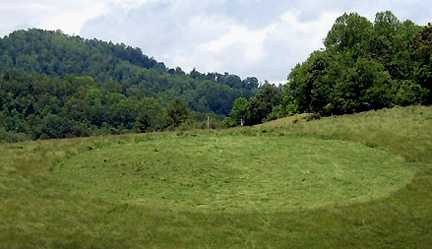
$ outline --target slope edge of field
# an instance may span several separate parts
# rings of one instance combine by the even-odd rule
[[[152,134],[42,141],[0,145],[0,248],[250,248],[385,248],[428,248],[432,243],[432,135],[432,108],[415,106],[382,110],[343,116],[326,118],[307,122],[303,117],[290,117],[250,128],[241,128],[219,131],[198,131]],[[77,187],[70,190],[71,175],[65,173],[63,182],[54,177],[61,166],[80,164],[80,156],[97,155],[98,150],[115,153],[120,146],[131,144],[144,144],[142,148],[136,147],[129,152],[143,150],[155,154],[154,147],[147,148],[144,141],[161,139],[171,136],[177,142],[176,137],[183,138],[193,144],[196,138],[249,138],[260,141],[291,139],[298,141],[340,141],[370,151],[377,151],[394,156],[395,160],[403,160],[403,165],[414,172],[398,190],[377,199],[349,203],[320,206],[314,209],[300,208],[285,210],[278,209],[273,212],[263,212],[265,205],[247,212],[216,212],[212,209],[205,209],[201,212],[188,209],[189,205],[178,205],[183,208],[167,209],[124,200],[115,195],[105,199],[97,195],[98,187],[92,195]],[[212,149],[217,156],[221,146],[216,144]],[[258,185],[257,188],[270,188],[272,184]],[[187,148],[187,144],[178,143],[179,148]],[[192,169],[189,173],[206,174]],[[98,167],[104,166],[103,158]],[[193,181],[200,182],[199,176]],[[243,210],[241,205],[236,209]],[[185,200],[189,199],[185,193]]]

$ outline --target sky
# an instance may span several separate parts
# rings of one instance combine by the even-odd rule
[[[390,10],[402,20],[409,19],[419,24],[424,25],[432,20],[432,1],[418,0],[330,0],[326,1],[298,0],[68,0],[0,0],[0,36],[4,36],[17,29],[38,28],[53,30],[59,29],[68,34],[116,42],[141,48],[143,53],[165,63],[169,67],[179,66],[188,72],[194,68],[202,72],[228,72],[244,77],[251,76],[258,77],[261,81],[280,82],[285,80],[289,72],[296,64],[305,60],[310,53],[323,47],[323,40],[337,17],[346,12],[356,12],[373,20],[376,12]]]

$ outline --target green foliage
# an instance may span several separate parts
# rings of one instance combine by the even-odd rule
[[[168,126],[174,128],[178,127],[181,125],[186,123],[186,122],[189,118],[189,112],[186,106],[182,101],[178,100],[174,100],[169,104],[167,108]]]
[[[243,120],[245,125],[253,125],[258,124],[266,120],[272,112],[274,108],[279,106],[281,104],[282,98],[281,88],[266,82],[266,83],[260,86],[255,96],[251,97],[250,99],[242,98],[238,98],[234,103],[233,108],[229,116],[225,122],[228,127],[239,125],[241,124],[241,120]]]
[[[431,65],[427,59],[432,49],[427,45],[429,41],[426,27],[420,34],[421,28],[410,21],[400,22],[390,11],[377,13],[374,24],[357,14],[345,14],[338,18],[325,40],[326,49],[314,52],[305,62],[296,66],[289,75],[288,82],[283,91],[284,99],[283,107],[277,108],[299,112],[312,112],[327,115],[351,113],[400,105],[422,104],[429,103],[431,90],[428,86]]]
[[[248,101],[246,98],[240,97],[241,98],[237,98],[234,102],[233,107],[229,115],[229,119],[233,122],[231,124],[232,126],[241,125],[242,122],[246,122],[245,121],[248,116],[249,109],[248,111],[249,105]]]
[[[338,18],[324,41],[325,49],[313,52],[306,61],[295,66],[289,74],[287,84],[283,86],[281,96],[275,95],[274,99],[262,98],[262,88],[257,92],[256,96],[250,98],[248,110],[249,124],[255,124],[289,115],[296,113],[316,113],[320,115],[334,115],[358,112],[398,105],[403,106],[418,104],[432,104],[432,24],[425,27],[418,26],[409,20],[402,22],[390,11],[377,13],[373,24],[366,18],[355,13],[345,14]]]
[[[262,85],[257,92],[257,94],[250,99],[249,106],[248,116],[246,122],[249,125],[257,124],[262,122],[266,120],[267,116],[272,112],[273,108],[279,105],[281,101],[281,89],[273,85],[267,83]]]
[[[23,134],[34,139],[45,138],[60,138],[111,133],[115,134],[133,131],[142,132],[163,130],[168,127],[188,126],[193,127],[202,120],[193,120],[193,116],[186,115],[188,109],[197,113],[206,114],[213,113],[217,116],[228,115],[236,97],[251,97],[258,89],[258,80],[254,78],[240,79],[237,75],[212,73],[204,74],[194,70],[189,74],[184,73],[181,68],[169,69],[163,64],[142,54],[141,49],[94,40],[86,40],[76,36],[68,36],[58,31],[54,32],[34,29],[25,31],[16,31],[0,40],[0,112],[2,116],[0,127],[4,130],[2,137],[9,137],[13,134]],[[185,102],[177,106],[167,105],[175,99],[181,99]]]
[[[112,90],[114,88],[121,91],[125,96],[146,97],[159,97],[164,103],[177,98],[185,99],[190,109],[204,113],[211,112],[222,115],[227,115],[231,109],[234,99],[241,96],[247,97],[253,95],[258,86],[255,78],[248,78],[242,81],[238,76],[226,73],[222,74],[214,73],[202,74],[194,70],[189,74],[185,74],[180,68],[172,69],[166,68],[164,64],[144,55],[139,48],[134,48],[121,44],[116,44],[104,42],[95,39],[88,40],[75,36],[68,36],[58,31],[54,32],[35,29],[16,31],[0,40],[0,73],[14,70],[25,73],[34,73],[63,78],[69,75],[80,76],[91,76],[104,89]]]
[[[414,46],[416,54],[416,58],[418,59],[419,65],[415,72],[415,78],[419,83],[420,85],[428,90],[428,94],[427,103],[432,105],[432,25],[428,23],[428,26],[423,29],[415,38],[414,42]]]
[[[343,51],[350,52],[354,57],[358,57],[364,55],[365,49],[368,45],[368,41],[373,33],[373,24],[366,18],[361,16],[356,13],[349,14],[345,14],[337,19],[331,30],[328,34],[324,41],[324,43],[327,49],[337,51]]]
[[[34,74],[14,73],[10,72],[4,75],[0,80],[0,95],[2,96],[0,104],[0,127],[9,133],[20,134],[26,134],[34,139],[45,138],[59,138],[83,136],[88,136],[92,134],[101,134],[97,130],[103,130],[107,133],[120,133],[131,130],[136,130],[140,132],[159,130],[166,128],[167,118],[165,114],[165,109],[157,99],[128,97],[120,92],[110,91],[99,86],[91,77],[69,77],[62,79]]]

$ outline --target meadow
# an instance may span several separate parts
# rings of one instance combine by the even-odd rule
[[[29,248],[251,248],[432,248],[432,107],[404,107],[312,120],[306,115],[291,116],[253,127],[222,130],[200,130],[38,141],[0,145],[0,248],[10,249]]]

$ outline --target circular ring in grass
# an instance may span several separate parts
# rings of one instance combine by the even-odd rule
[[[255,137],[249,136],[218,136],[204,135],[179,137],[167,135],[137,143],[118,144],[86,152],[62,162],[55,171],[57,176],[67,183],[72,191],[113,202],[124,202],[156,208],[181,209],[192,211],[251,212],[273,212],[303,208],[313,208],[336,204],[343,205],[384,197],[404,186],[410,181],[414,173],[404,163],[403,159],[381,150],[370,148],[364,145],[347,142],[295,136],[280,137],[266,136]]]

